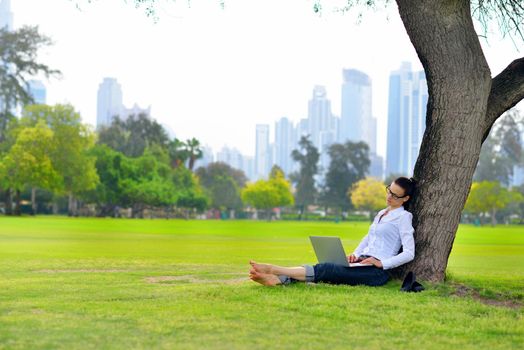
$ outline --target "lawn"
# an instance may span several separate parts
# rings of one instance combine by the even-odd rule
[[[308,240],[309,235],[339,235],[349,253],[367,231],[367,223],[211,221],[97,219],[44,217],[10,218],[0,217],[0,349],[334,349],[522,349],[524,345],[524,228],[513,226],[484,227],[460,226],[449,263],[449,280],[444,284],[428,285],[424,293],[410,294],[398,292],[400,281],[392,281],[380,288],[297,284],[283,287],[267,288],[247,280],[248,259],[291,265],[315,262],[315,257]]]

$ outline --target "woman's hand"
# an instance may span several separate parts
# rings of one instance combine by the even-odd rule
[[[370,257],[365,259],[359,262],[362,264],[371,264],[379,268],[382,268],[383,266],[380,260],[377,259],[373,257]]]
[[[353,263],[358,262],[359,259],[353,254],[351,254],[351,255],[347,257],[347,259],[349,263]]]

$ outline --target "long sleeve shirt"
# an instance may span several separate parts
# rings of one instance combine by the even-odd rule
[[[357,257],[363,255],[369,255],[381,260],[384,270],[391,269],[406,263],[414,259],[415,250],[414,239],[413,235],[414,231],[412,224],[412,214],[401,207],[390,211],[386,216],[380,218],[386,211],[386,209],[381,210],[374,219],[367,234],[353,253]],[[398,253],[402,245],[403,251]]]

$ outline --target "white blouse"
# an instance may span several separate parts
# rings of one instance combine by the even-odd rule
[[[412,225],[412,214],[400,207],[391,211],[379,221],[381,215],[385,213],[386,209],[381,210],[376,216],[367,234],[353,253],[357,257],[363,255],[369,255],[381,260],[384,270],[391,269],[406,263],[414,259],[415,250],[413,233],[414,229]],[[398,253],[402,245],[403,251]]]

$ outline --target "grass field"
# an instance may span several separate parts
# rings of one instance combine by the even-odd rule
[[[263,287],[247,279],[248,259],[291,265],[315,262],[315,257],[308,240],[310,234],[341,236],[348,253],[354,249],[367,229],[367,223],[343,223],[147,220],[79,219],[49,217],[27,218],[0,217],[0,349],[332,349],[524,349],[524,227],[482,227],[460,226],[448,267],[450,279],[446,283],[427,286],[425,293],[399,293],[400,281],[392,281],[380,288],[298,284],[274,288]]]

